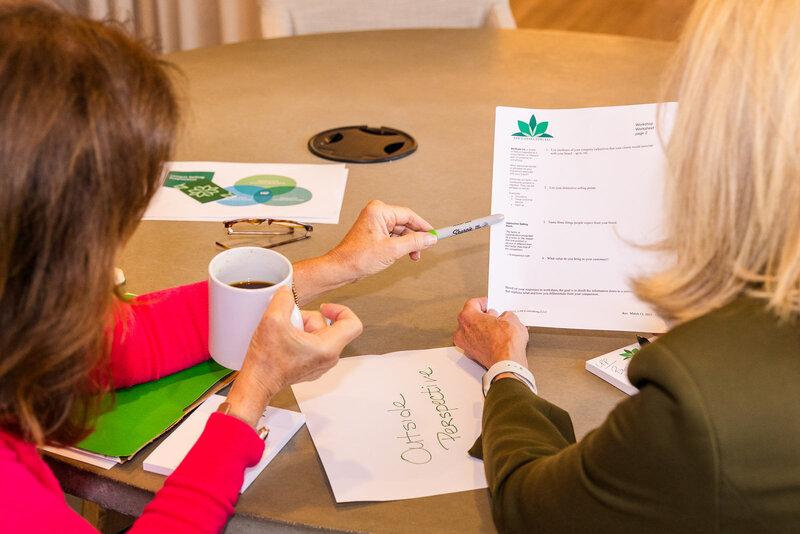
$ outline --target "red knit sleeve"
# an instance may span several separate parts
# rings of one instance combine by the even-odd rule
[[[234,509],[243,481],[245,468],[255,465],[260,460],[264,450],[264,443],[252,428],[239,419],[214,412],[210,417],[203,434],[175,471],[166,480],[164,485],[131,529],[131,534],[140,533],[200,534],[221,532]]]
[[[207,281],[138,296],[130,303],[122,303],[115,309],[110,361],[111,377],[115,388],[125,387],[157,379],[192,366],[208,358],[208,292]]]
[[[199,439],[184,459],[134,524],[130,532],[137,534],[209,534],[221,532],[234,509],[243,481],[245,469],[258,463],[264,452],[264,443],[253,429],[244,422],[229,415],[212,413]],[[0,431],[0,532],[25,532],[29,534],[64,532],[75,534],[100,534],[68,506],[55,478],[32,445],[11,438]]]

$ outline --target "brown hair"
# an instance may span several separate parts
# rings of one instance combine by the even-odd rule
[[[176,100],[164,64],[118,28],[60,12],[41,5],[0,5],[0,426],[32,442],[71,444],[86,436],[97,408],[95,391],[107,386],[110,380],[96,370],[106,368],[107,334],[115,292],[113,269],[119,248],[131,235],[159,184],[162,164],[169,156],[178,118]]]
[[[787,319],[800,312],[800,103],[800,4],[783,0],[698,0],[682,37],[667,91],[678,96],[679,110],[667,153],[670,169],[666,195],[668,227],[665,248],[675,254],[676,264],[667,271],[639,280],[636,289],[640,297],[652,303],[662,315],[682,322],[722,306],[743,294],[761,298],[780,318]]]

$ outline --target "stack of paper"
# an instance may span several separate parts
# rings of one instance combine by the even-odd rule
[[[162,442],[143,462],[143,470],[165,475],[169,475],[174,471],[200,436],[211,413],[215,412],[226,397],[214,395],[206,401]],[[265,426],[270,429],[262,459],[256,465],[245,470],[244,481],[240,492],[244,492],[269,463],[305,422],[305,416],[300,413],[273,407],[268,407],[259,422],[258,428]]]
[[[154,381],[115,391],[113,408],[101,414],[95,422],[95,431],[75,448],[42,447],[47,451],[108,469],[127,460],[179,421],[205,399],[232,381],[232,372],[211,360],[207,360],[189,368]],[[110,395],[105,402],[111,403]]]
[[[71,459],[79,461],[108,470],[117,465],[122,463],[129,458],[125,457],[111,456],[95,453],[74,447],[68,447],[42,446],[41,449],[48,452]]]
[[[629,395],[633,395],[638,393],[638,389],[632,385],[627,375],[628,366],[632,357],[639,351],[639,344],[633,344],[610,352],[587,361],[585,366],[588,371],[608,382]]]
[[[309,223],[338,223],[348,172],[344,164],[270,164],[207,162],[171,162],[165,165],[164,184],[155,195],[144,216],[145,220],[220,221],[242,218],[262,218],[285,219]]]

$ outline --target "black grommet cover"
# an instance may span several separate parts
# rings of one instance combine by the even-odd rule
[[[309,150],[316,155],[329,160],[356,163],[375,163],[394,160],[404,157],[414,152],[417,148],[417,143],[414,138],[406,133],[396,129],[382,126],[378,128],[361,125],[335,128],[318,133],[309,139],[308,144]]]

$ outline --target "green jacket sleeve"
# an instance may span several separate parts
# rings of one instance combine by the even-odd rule
[[[713,532],[715,528],[716,463],[715,450],[703,404],[689,376],[668,352],[654,346],[640,352],[636,360],[638,394],[620,403],[601,426],[576,443],[566,413],[532,393],[526,386],[511,378],[497,380],[487,395],[483,416],[482,450],[492,503],[495,524],[500,532]]]

